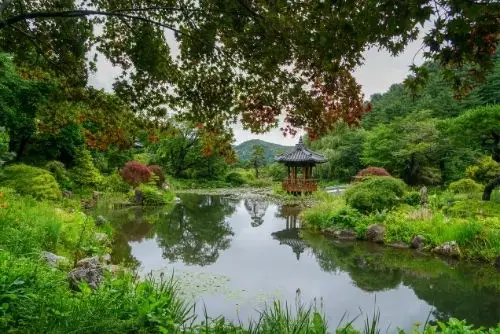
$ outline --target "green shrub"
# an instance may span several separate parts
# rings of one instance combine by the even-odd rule
[[[480,160],[478,164],[467,168],[466,173],[466,178],[472,179],[478,182],[483,183],[487,183],[496,176],[500,174],[500,163],[493,160],[491,156],[487,156]]]
[[[469,194],[474,193],[481,192],[483,187],[479,184],[474,181],[474,180],[465,178],[467,179],[463,179],[450,183],[450,184],[448,188],[449,191],[456,194]]]
[[[4,187],[8,187],[16,190],[19,194],[30,195],[38,199],[43,199],[55,200],[61,198],[61,192],[58,183],[51,173],[44,169],[22,164],[17,164],[6,167],[3,171],[0,181],[0,185]]]
[[[80,149],[76,152],[75,161],[75,166],[70,170],[73,181],[77,184],[81,186],[95,187],[100,185],[102,182],[102,176],[99,171],[95,166],[91,155],[89,151],[85,149]]]
[[[116,171],[114,171],[111,175],[103,177],[102,188],[104,191],[122,193],[126,193],[130,191],[131,187],[130,185],[123,181],[123,180],[120,174]]]
[[[0,127],[0,167],[4,165],[4,163],[5,163],[13,158],[14,158],[15,154],[11,152],[9,152],[9,146],[10,138],[5,128],[4,127]]]
[[[390,209],[400,202],[405,190],[405,185],[403,181],[392,177],[382,176],[364,178],[363,181],[352,185],[346,192],[346,200],[348,204],[362,212],[370,212],[378,210]]]
[[[68,172],[65,168],[64,164],[62,162],[53,160],[49,162],[45,165],[45,169],[52,173],[52,174],[56,179],[60,186],[64,189],[72,189],[73,187],[73,183],[70,178]]]
[[[244,184],[245,182],[245,180],[241,174],[237,172],[231,172],[225,176],[225,181],[233,185],[240,186]]]
[[[280,181],[286,178],[287,176],[287,168],[285,165],[275,162],[266,167],[265,168],[265,173],[271,177],[273,181]]]
[[[403,197],[403,201],[404,203],[412,206],[416,206],[420,204],[420,201],[421,197],[419,192],[417,191],[409,191],[411,192],[407,192]]]
[[[143,205],[162,205],[171,202],[175,199],[175,194],[171,191],[161,191],[156,187],[152,185],[142,184],[137,189],[142,192],[143,196]]]

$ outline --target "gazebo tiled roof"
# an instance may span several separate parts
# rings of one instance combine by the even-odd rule
[[[298,164],[310,164],[323,163],[328,160],[322,155],[313,151],[306,147],[305,147],[301,136],[297,145],[296,143],[295,149],[284,154],[275,157],[275,161],[279,162],[287,164],[287,163]]]

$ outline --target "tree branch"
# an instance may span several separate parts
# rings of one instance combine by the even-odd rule
[[[21,21],[25,21],[31,19],[43,19],[66,18],[70,18],[83,17],[95,15],[100,16],[110,16],[128,18],[145,22],[159,26],[173,31],[182,35],[182,32],[174,27],[161,22],[137,15],[128,14],[125,12],[137,12],[151,10],[146,8],[140,9],[126,9],[110,11],[86,10],[76,10],[56,12],[36,12],[26,13],[11,17],[5,20],[0,22],[0,30],[1,30],[11,25]]]

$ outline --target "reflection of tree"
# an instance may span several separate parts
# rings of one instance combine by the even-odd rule
[[[187,264],[207,265],[215,262],[219,255],[219,251],[227,249],[230,244],[230,238],[233,234],[232,230],[225,220],[226,216],[231,215],[235,210],[237,202],[217,196],[181,195],[182,202],[176,205],[172,211],[161,219],[163,220],[155,226],[158,242],[163,250],[163,256],[170,261],[174,261],[181,260]]]
[[[129,208],[101,211],[99,213],[109,220],[116,229],[114,236],[112,251],[111,255],[113,263],[123,263],[129,267],[136,268],[140,265],[139,261],[132,256],[129,242],[134,241],[141,241],[146,238],[153,238],[152,232],[154,225],[165,210],[169,211],[169,207],[156,207],[152,208],[138,207],[129,207]]]
[[[268,207],[268,203],[267,202],[262,200],[263,199],[245,199],[244,203],[245,207],[250,215],[252,221],[251,224],[252,227],[256,227],[260,226],[264,222],[263,218]]]
[[[479,326],[486,326],[497,325],[500,315],[500,273],[491,267],[482,267],[464,263],[451,267],[441,260],[430,257],[422,257],[411,251],[397,250],[360,243],[340,243],[336,244],[327,238],[303,232],[301,236],[308,244],[322,269],[331,272],[343,271],[348,273],[356,286],[366,291],[378,291],[395,288],[402,283],[412,289],[418,297],[434,307],[433,315],[438,319],[447,319],[451,316],[462,319]]]
[[[442,320],[448,319],[451,316],[461,319],[467,319],[468,322],[479,326],[495,326],[500,320],[500,287],[485,286],[475,281],[481,276],[478,274],[470,275],[478,269],[476,268],[465,268],[468,266],[457,266],[453,271],[449,270],[438,277],[430,279],[423,279],[417,275],[406,275],[403,279],[404,284],[412,288],[417,296],[435,307],[433,314],[437,319]],[[500,282],[500,273],[493,268],[489,268],[493,270],[485,275],[483,278],[492,282]]]

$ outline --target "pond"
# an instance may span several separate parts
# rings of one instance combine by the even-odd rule
[[[500,321],[500,273],[493,266],[462,263],[451,263],[441,259],[409,250],[398,250],[360,242],[340,242],[301,231],[298,207],[277,205],[258,198],[241,199],[230,196],[214,196],[183,194],[179,203],[168,207],[109,209],[101,209],[95,214],[102,214],[118,228],[114,242],[112,257],[114,263],[124,263],[146,273],[174,275],[180,279],[184,296],[197,302],[197,310],[202,314],[204,304],[210,316],[222,315],[233,320],[255,318],[265,304],[277,299],[294,304],[298,299],[307,304],[314,304],[324,312],[331,327],[335,328],[342,317],[351,319],[364,312],[356,321],[361,328],[365,317],[373,314],[374,306],[380,310],[382,328],[394,333],[397,328],[409,329],[416,322],[424,323],[428,319],[446,319],[451,316],[479,325],[494,325]]]

